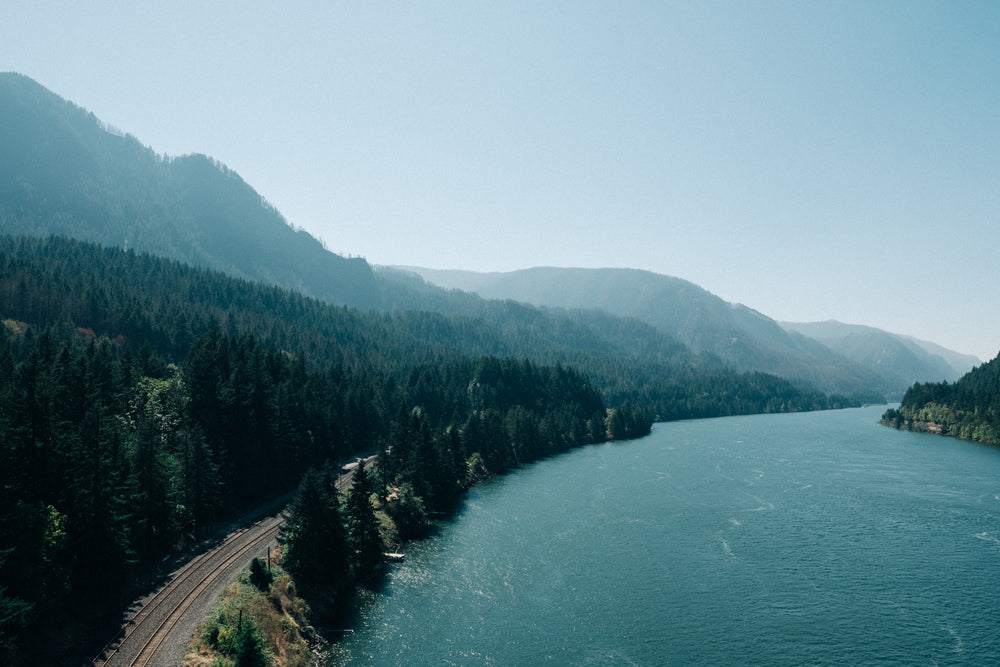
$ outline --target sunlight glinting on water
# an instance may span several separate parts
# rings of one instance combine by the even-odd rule
[[[847,411],[702,420],[658,425],[651,436],[639,441],[592,446],[532,465],[472,490],[459,515],[443,523],[433,537],[408,546],[406,562],[391,566],[380,590],[363,594],[356,616],[345,621],[357,630],[332,647],[330,663],[385,664],[769,664],[985,664],[1000,659],[1000,640],[994,631],[1000,603],[1000,450],[940,437],[894,431],[877,425],[881,407]]]

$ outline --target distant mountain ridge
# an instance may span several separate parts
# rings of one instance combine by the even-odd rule
[[[569,308],[597,308],[615,315],[635,318],[652,325],[699,352],[710,353],[736,368],[771,373],[794,380],[809,383],[826,391],[842,391],[860,385],[875,387],[887,397],[898,398],[915,381],[937,380],[962,375],[942,358],[940,345],[933,354],[918,344],[885,334],[884,346],[895,351],[878,359],[861,344],[860,334],[841,345],[825,345],[826,341],[792,326],[786,327],[751,308],[727,302],[687,280],[635,269],[591,269],[540,267],[505,273],[481,273],[400,267],[444,288],[469,290],[487,298],[509,298],[539,305]],[[953,362],[959,366],[972,360],[951,352]],[[867,338],[874,338],[876,330],[871,330]]]
[[[165,159],[133,137],[116,132],[88,112],[64,100],[26,76],[4,72],[0,78],[0,227],[6,234],[38,236],[63,235],[108,246],[146,251],[236,276],[294,289],[337,304],[367,307],[379,300],[372,269],[363,259],[348,259],[327,251],[316,238],[289,225],[282,216],[234,172],[202,154]]]
[[[781,322],[783,327],[815,339],[851,359],[863,364],[880,367],[904,377],[911,377],[913,382],[926,382],[955,381],[982,362],[978,357],[962,354],[945,348],[935,343],[921,340],[914,337],[887,332],[870,326],[846,324],[835,320],[821,322],[803,323]]]

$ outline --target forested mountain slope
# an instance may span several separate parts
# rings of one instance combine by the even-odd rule
[[[37,326],[69,322],[114,340],[120,338],[135,349],[145,344],[165,358],[181,358],[199,337],[212,329],[253,334],[259,342],[300,356],[318,370],[333,365],[396,376],[417,364],[433,364],[464,356],[522,357],[537,363],[570,365],[587,374],[609,400],[641,402],[663,419],[772,411],[811,409],[856,403],[861,397],[831,401],[815,391],[797,388],[770,375],[734,373],[711,356],[697,355],[649,325],[590,311],[548,311],[517,302],[491,303],[472,298],[467,313],[450,315],[418,311],[367,312],[329,305],[279,288],[243,281],[160,258],[67,240],[0,237],[0,315]],[[743,395],[741,386],[757,398]]]
[[[1000,445],[1000,356],[975,368],[954,383],[917,383],[907,391],[898,410],[890,409],[883,416],[882,423],[897,428],[938,433],[962,438],[993,445]]]
[[[115,247],[128,247],[227,272],[232,275],[287,287],[331,302],[366,307],[378,304],[378,295],[370,266],[362,259],[346,259],[328,251],[312,235],[293,227],[234,172],[202,154],[165,159],[130,136],[121,134],[101,123],[94,115],[58,97],[29,78],[5,72],[0,77],[0,229],[6,234],[44,236],[58,234]]]
[[[386,496],[385,486],[404,487],[410,507],[441,509],[456,497],[466,480],[587,443],[648,433],[651,415],[639,404],[607,404],[589,378],[569,366],[542,366],[527,360],[463,354],[446,342],[462,337],[460,324],[438,315],[411,314],[405,319],[333,306],[297,293],[184,265],[172,260],[60,238],[0,238],[0,664],[77,664],[95,653],[106,640],[100,623],[115,621],[123,603],[139,594],[150,568],[197,537],[214,521],[292,488],[307,468],[377,447],[386,452],[374,491]],[[393,521],[396,504],[384,498],[385,521]],[[87,637],[98,640],[89,656],[72,653],[87,648]],[[467,328],[487,334],[488,324],[469,322]]]
[[[804,382],[828,392],[853,393],[864,392],[899,396],[910,383],[864,368],[811,339],[783,329],[777,322],[746,306],[728,303],[694,284],[681,279],[634,269],[582,269],[541,267],[506,273],[477,274],[472,272],[435,270],[401,266],[444,288],[469,290],[487,298],[514,299],[534,304],[567,308],[598,308],[615,315],[638,319],[675,338],[697,352],[710,353],[736,369],[771,373],[798,382]]]

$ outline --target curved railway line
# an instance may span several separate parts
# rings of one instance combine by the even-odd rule
[[[275,543],[278,531],[284,522],[283,516],[279,514],[258,520],[230,534],[218,546],[195,557],[174,573],[165,585],[141,603],[140,609],[124,623],[123,627],[92,662],[95,667],[124,667],[179,664],[181,657],[170,658],[181,651],[180,656],[190,640],[190,630],[184,632],[180,626],[183,620],[190,628],[193,617],[201,623],[208,608],[217,598],[221,589],[235,578],[254,556],[263,555],[265,548]],[[349,465],[335,483],[340,491],[348,490],[353,480],[353,469]],[[366,463],[376,458],[371,456]]]
[[[273,543],[283,521],[280,517],[268,517],[232,534],[217,548],[198,556],[178,571],[168,583],[153,595],[93,662],[94,666],[115,665],[136,666],[154,664],[162,646],[179,621],[206,590],[225,576],[228,582],[234,570],[239,571],[252,556],[252,552]]]

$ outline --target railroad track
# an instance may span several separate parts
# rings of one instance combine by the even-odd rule
[[[174,574],[169,582],[144,602],[139,610],[124,626],[92,662],[94,667],[126,667],[155,664],[172,633],[177,634],[178,624],[204,596],[206,592],[223,577],[232,580],[240,569],[245,567],[255,549],[260,549],[273,540],[285,519],[279,515],[259,520],[229,535],[219,546],[194,558]],[[336,487],[346,493],[353,481],[353,469],[337,477]],[[377,457],[371,456],[365,459],[367,466]],[[191,637],[184,637],[183,650]],[[202,620],[207,610],[202,610],[198,621]]]
[[[178,622],[205,591],[233,569],[241,569],[253,551],[266,545],[274,539],[283,522],[282,517],[269,517],[233,533],[217,548],[195,558],[175,574],[173,579],[149,599],[115,639],[111,641],[93,662],[94,667],[147,665],[151,663]]]

